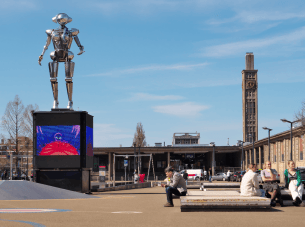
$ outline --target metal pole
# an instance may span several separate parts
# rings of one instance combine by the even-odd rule
[[[29,153],[28,149],[28,145],[27,147],[27,169],[26,180],[28,177],[28,151]]]
[[[290,122],[291,126],[290,140],[291,144],[291,149],[290,156],[290,160],[292,160],[292,126],[293,122]]]
[[[126,169],[127,167],[125,165],[124,169],[125,167],[125,186],[126,184]]]
[[[12,180],[12,170],[13,158],[13,154],[11,150],[10,153],[10,180]]]
[[[113,154],[113,188],[115,185],[115,154]]]
[[[253,132],[253,136],[252,141],[253,139],[252,144],[252,153],[251,157],[253,165],[255,163],[254,156],[254,134]]]
[[[136,169],[136,143],[134,143],[134,173]]]
[[[268,160],[270,163],[270,130],[268,130],[268,148],[269,152],[268,156]]]
[[[140,146],[139,144],[138,157],[138,174],[140,174]]]
[[[243,170],[244,162],[244,157],[243,144],[244,143],[242,140],[242,155],[241,166],[241,170]]]
[[[215,169],[215,145],[213,145],[213,149],[212,160],[212,175],[215,175],[215,171],[214,173]]]

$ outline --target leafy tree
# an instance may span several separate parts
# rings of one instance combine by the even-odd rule
[[[136,132],[135,132],[132,146],[134,146],[134,144],[136,144],[136,148],[137,147],[141,146],[142,147],[146,146],[145,132],[143,128],[143,126],[141,122],[138,122],[136,128]]]

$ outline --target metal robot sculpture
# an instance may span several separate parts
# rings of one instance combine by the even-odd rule
[[[79,30],[74,28],[69,30],[65,25],[69,23],[73,20],[66,13],[60,13],[51,19],[52,21],[61,25],[56,29],[52,29],[46,30],[47,40],[42,53],[39,57],[38,62],[40,66],[44,54],[51,42],[52,39],[55,51],[51,52],[50,56],[53,62],[49,62],[50,79],[54,98],[53,109],[57,109],[59,104],[58,99],[58,84],[57,80],[58,72],[58,66],[59,62],[65,62],[65,78],[68,97],[68,104],[67,108],[72,110],[73,108],[72,94],[73,90],[73,85],[72,78],[73,76],[75,63],[71,61],[74,57],[74,54],[69,50],[71,46],[74,37],[75,41],[80,50],[79,55],[85,52],[83,47],[80,42],[78,36]]]

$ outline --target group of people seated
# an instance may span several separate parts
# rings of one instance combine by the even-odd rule
[[[255,173],[257,169],[256,164],[249,164],[248,169],[244,176],[243,176],[240,188],[241,196],[253,196],[270,197],[271,201],[270,205],[274,207],[277,201],[281,206],[284,206],[283,201],[281,195],[281,190],[276,179],[277,171],[271,168],[271,162],[265,162],[265,169],[261,171],[261,175],[263,183],[263,189],[260,189],[257,174]],[[288,169],[284,170],[285,182],[285,188],[288,188],[290,190],[294,205],[304,207],[305,205],[302,201],[303,186],[300,171],[296,169],[294,161],[288,161]]]
[[[254,196],[267,197],[272,199],[270,204],[272,207],[276,206],[276,201],[282,206],[284,206],[281,194],[281,190],[276,179],[277,171],[271,168],[271,162],[269,161],[265,163],[265,168],[261,171],[261,175],[263,183],[263,189],[260,189],[260,187],[257,174],[255,173],[257,169],[256,164],[249,164],[248,169],[242,179],[240,188],[241,196]],[[163,207],[173,207],[173,194],[177,196],[186,196],[187,190],[185,179],[178,172],[174,171],[173,167],[169,166],[165,170],[167,184],[161,184],[162,187],[164,187],[167,195],[167,202]],[[302,182],[300,171],[297,168],[296,170],[294,161],[288,161],[288,169],[284,170],[285,182],[285,188],[289,189],[295,206],[305,207],[305,205],[302,201],[302,195],[304,188]]]

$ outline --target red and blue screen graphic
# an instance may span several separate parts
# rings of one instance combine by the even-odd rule
[[[36,126],[37,150],[37,155],[40,156],[63,155],[80,155],[80,125],[59,125],[55,126]],[[92,143],[93,145],[93,138]],[[93,135],[93,129],[92,132]],[[92,151],[93,154],[93,148]]]
[[[86,154],[89,156],[93,156],[93,128],[91,128],[87,126],[86,127]]]

